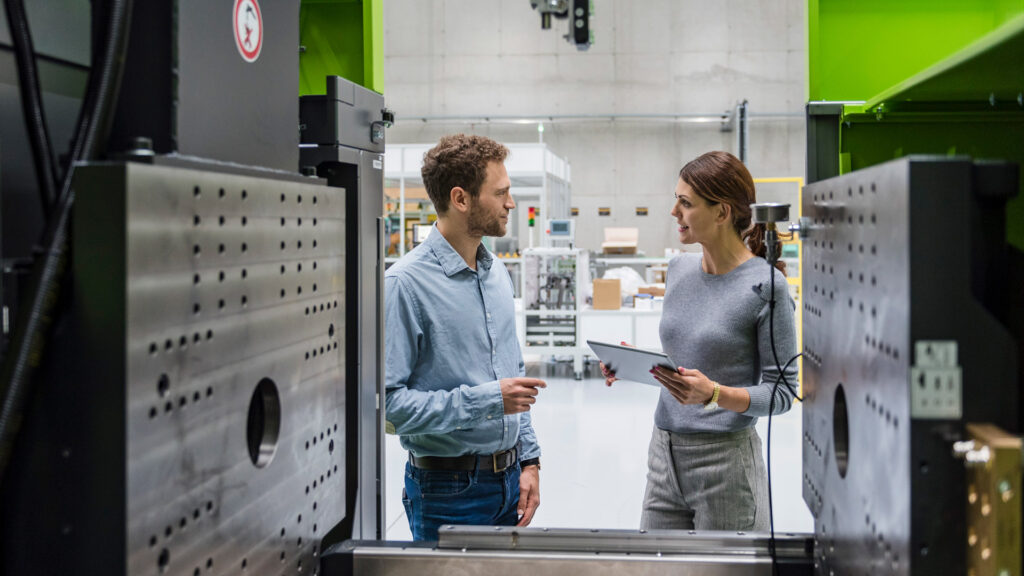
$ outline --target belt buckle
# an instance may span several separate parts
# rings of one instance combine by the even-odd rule
[[[515,455],[514,448],[503,452],[492,454],[492,469],[495,474],[502,472],[511,466],[511,462],[515,459],[514,453]],[[508,456],[509,456],[509,463],[499,468],[498,463],[498,458]]]

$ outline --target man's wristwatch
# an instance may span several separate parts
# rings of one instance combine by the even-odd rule
[[[715,382],[714,387],[713,393],[711,397],[704,405],[704,409],[709,411],[717,409],[719,407],[718,402],[719,397],[721,388],[719,383]]]
[[[541,468],[539,456],[534,458],[527,459],[520,461],[520,468],[524,468],[528,466],[537,466],[538,470]]]

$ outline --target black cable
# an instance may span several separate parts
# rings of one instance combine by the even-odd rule
[[[777,576],[778,572],[772,494],[771,469],[771,427],[776,395],[780,382],[784,383],[796,400],[803,401],[802,397],[793,389],[786,379],[785,372],[796,359],[800,357],[803,353],[798,353],[789,359],[784,367],[780,365],[774,337],[775,279],[775,265],[769,261],[770,271],[769,326],[769,335],[770,345],[778,374],[773,385],[770,400],[767,426],[766,469],[768,488],[769,514],[770,529],[769,550],[773,575]]]
[[[76,126],[70,154],[71,162],[67,168],[52,216],[47,222],[42,243],[43,251],[34,262],[27,299],[20,308],[14,334],[0,374],[0,391],[3,397],[0,406],[0,484],[2,484],[28,399],[33,373],[42,362],[48,330],[53,325],[61,282],[67,269],[68,224],[75,194],[71,186],[75,162],[97,158],[104,148],[119,90],[131,16],[132,0],[111,0],[102,49],[92,63],[86,93]]]
[[[49,218],[55,200],[59,170],[55,161],[46,121],[34,48],[23,0],[5,0],[4,5],[12,42],[18,77],[20,99],[27,133],[33,157],[44,220]]]

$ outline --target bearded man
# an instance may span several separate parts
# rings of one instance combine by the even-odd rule
[[[544,381],[527,377],[516,334],[512,282],[506,267],[481,242],[484,236],[505,236],[510,211],[516,207],[504,162],[509,152],[505,146],[485,137],[458,134],[446,136],[424,156],[422,179],[439,218],[425,242],[410,251],[385,273],[386,423],[388,431],[399,434],[402,446],[408,451],[403,502],[414,540],[438,540],[438,528],[443,524],[527,526],[539,505],[540,450],[528,413]]]

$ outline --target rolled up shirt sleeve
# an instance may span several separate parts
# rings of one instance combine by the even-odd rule
[[[385,386],[386,391],[385,411],[388,428],[401,435],[441,434],[460,429],[473,428],[485,420],[499,418],[504,414],[499,380],[482,383],[453,383],[450,390],[412,390],[410,379],[414,371],[421,348],[424,344],[424,333],[414,295],[403,287],[399,277],[386,277],[385,282],[385,351],[386,355]]]

